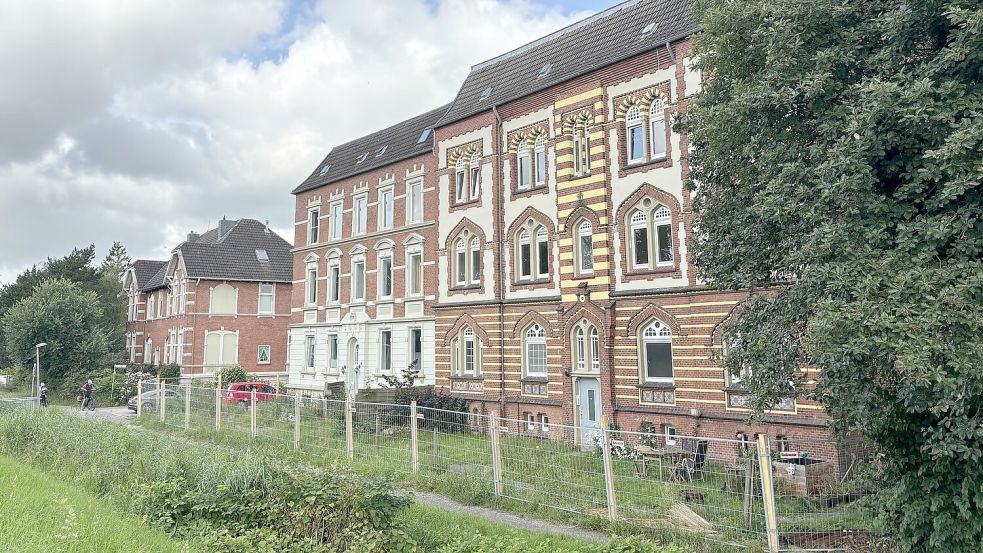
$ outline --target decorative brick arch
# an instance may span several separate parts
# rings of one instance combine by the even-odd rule
[[[482,249],[487,243],[486,237],[482,228],[465,216],[448,234],[444,246],[445,251],[449,254],[453,251],[453,241],[460,236],[461,232],[466,229],[479,238],[480,246]]]
[[[616,213],[616,218],[620,223],[627,218],[628,213],[633,209],[638,206],[641,201],[647,197],[669,208],[672,214],[674,227],[677,222],[677,216],[682,212],[679,200],[666,191],[651,184],[645,183],[640,186],[620,204]]]
[[[546,317],[537,311],[529,311],[517,321],[512,330],[512,338],[521,339],[523,331],[533,323],[538,323],[545,331],[548,337],[555,337],[554,330]]]
[[[633,316],[627,325],[626,336],[630,337],[636,336],[641,328],[652,320],[657,319],[671,328],[674,337],[684,335],[678,322],[675,317],[665,310],[658,306],[651,303]]]
[[[708,346],[722,344],[723,334],[727,328],[736,322],[742,315],[750,298],[745,298],[732,307],[727,316],[713,327],[710,336]]]
[[[622,98],[615,109],[615,120],[624,123],[627,111],[633,106],[637,106],[646,117],[654,99],[661,99],[668,107],[669,101],[668,95],[659,88],[651,87],[630,94]]]
[[[514,242],[514,237],[520,226],[524,225],[530,218],[544,226],[548,233],[548,239],[552,242],[555,238],[555,228],[552,220],[540,211],[532,207],[527,207],[520,215],[515,218],[509,227],[506,241],[511,246]]]
[[[507,149],[509,154],[516,154],[518,151],[518,145],[524,140],[530,140],[530,148],[534,146],[536,140],[539,136],[543,136],[545,142],[549,142],[550,138],[547,129],[547,123],[544,121],[514,132],[510,133],[508,137]]]
[[[590,108],[585,108],[585,109],[573,112],[564,116],[562,120],[562,134],[572,134],[576,125],[585,122],[594,125],[594,111]]]
[[[448,153],[447,162],[447,168],[454,168],[459,158],[464,158],[468,163],[474,153],[479,153],[479,143],[471,143],[454,148]]]
[[[681,257],[680,252],[684,236],[688,236],[687,229],[680,230],[680,226],[683,216],[679,200],[669,193],[653,185],[646,183],[638,187],[617,209],[614,223],[620,243],[620,261],[622,269],[623,279],[628,280],[647,279],[659,274],[668,275],[674,278],[682,277],[680,270]],[[629,261],[629,254],[628,215],[642,204],[646,199],[665,206],[669,209],[673,243],[673,262],[671,267],[659,268],[652,268],[645,270],[632,270]]]
[[[454,324],[447,332],[444,336],[444,346],[448,347],[455,336],[459,334],[464,326],[470,326],[474,332],[480,339],[483,345],[487,346],[489,343],[488,335],[485,331],[470,314],[463,314],[456,320]]]
[[[606,327],[604,312],[597,306],[592,303],[583,303],[575,306],[565,316],[566,321],[563,326],[563,330],[569,339],[574,327],[581,321],[586,319],[597,328],[600,336],[601,343],[604,344],[608,333],[604,331]]]
[[[580,220],[585,219],[592,223],[593,228],[597,229],[601,227],[598,215],[591,209],[584,204],[575,208],[562,222],[563,232],[574,239],[575,226]]]

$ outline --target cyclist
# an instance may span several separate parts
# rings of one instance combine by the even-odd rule
[[[91,379],[88,379],[86,383],[80,388],[80,398],[81,406],[82,410],[86,409],[92,402],[92,398],[95,387]]]

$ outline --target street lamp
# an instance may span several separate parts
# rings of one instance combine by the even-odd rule
[[[35,372],[33,380],[34,388],[34,396],[36,399],[39,395],[40,377],[40,349],[48,345],[46,342],[42,342],[37,344],[36,345],[36,357]]]

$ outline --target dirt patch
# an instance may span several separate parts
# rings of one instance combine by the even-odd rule
[[[888,553],[897,551],[896,544],[887,538],[863,531],[853,530],[843,530],[841,531],[799,532],[791,533],[784,533],[780,535],[780,540],[783,546],[808,550],[836,549],[850,551],[877,553]]]

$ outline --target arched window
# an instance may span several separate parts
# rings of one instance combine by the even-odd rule
[[[209,312],[212,314],[236,314],[237,305],[237,290],[227,283],[223,283],[211,289],[210,300],[210,308]]]
[[[633,270],[672,266],[674,259],[674,249],[672,233],[672,219],[670,209],[664,205],[655,203],[646,198],[639,207],[631,212],[627,221],[630,238],[629,249],[631,253],[630,262]]]
[[[578,176],[588,174],[591,166],[590,155],[590,122],[585,118],[577,118],[573,124],[573,136],[574,174]]]
[[[663,265],[672,264],[673,260],[673,249],[671,227],[671,213],[667,207],[660,205],[655,210],[653,218],[654,220],[653,228],[655,237],[656,253],[656,260],[658,265]]]
[[[545,228],[540,226],[536,232],[538,278],[543,279],[549,277],[549,253],[548,234]]]
[[[574,327],[573,334],[573,353],[575,371],[583,373],[599,373],[600,366],[599,336],[596,327],[585,320],[583,320]]]
[[[472,154],[470,161],[470,199],[475,200],[478,198],[480,189],[480,166],[478,153],[476,152]]]
[[[545,377],[547,373],[546,362],[546,337],[545,330],[537,323],[535,323],[528,328],[524,334],[524,346],[525,370],[526,376]]]
[[[532,254],[530,236],[529,231],[524,228],[519,233],[518,237],[519,259],[518,267],[520,271],[518,275],[520,280],[526,280],[531,279],[532,271]]]
[[[633,163],[637,163],[645,160],[645,147],[643,125],[641,114],[638,106],[634,105],[627,110],[625,120],[626,134],[627,160],[629,164]]]
[[[641,352],[640,358],[642,362],[641,369],[642,380],[646,382],[654,382],[671,383],[673,379],[672,346],[672,333],[670,327],[658,320],[654,320],[642,329],[640,338]]]
[[[230,331],[208,331],[205,337],[205,365],[214,367],[232,365],[238,363],[238,333]]]
[[[531,161],[528,141],[524,139],[518,145],[517,165],[518,181],[518,189],[525,190],[530,188],[532,179],[531,166]]]
[[[657,98],[652,101],[649,112],[650,138],[650,156],[652,160],[658,160],[665,159],[666,155],[666,131],[664,111],[664,104],[662,100]]]
[[[455,244],[455,248],[456,268],[455,266],[456,281],[457,285],[461,286],[466,284],[467,274],[467,253],[465,247],[465,242],[463,238],[459,238]]]
[[[475,235],[471,240],[469,245],[471,265],[471,280],[472,284],[477,284],[480,282],[481,268],[481,255],[479,241]]]
[[[466,197],[466,171],[464,158],[461,155],[456,162],[455,175],[455,191],[456,189],[455,199],[456,203],[463,203]]]
[[[452,374],[455,376],[480,376],[481,372],[481,340],[476,336],[472,327],[465,325],[451,341],[452,367]]]
[[[577,231],[577,237],[575,241],[577,265],[578,273],[593,273],[594,263],[593,248],[592,225],[590,221],[584,220],[576,227]]]
[[[645,212],[637,210],[632,213],[629,220],[631,241],[632,261],[632,268],[637,269],[646,269],[649,265],[649,249],[648,218]]]
[[[520,281],[528,281],[534,278],[538,280],[548,279],[550,275],[550,252],[548,231],[544,226],[531,219],[518,231],[516,238],[517,249],[516,254],[516,278]]]
[[[537,136],[535,143],[535,165],[536,185],[539,186],[545,185],[546,179],[545,137],[541,134]]]

